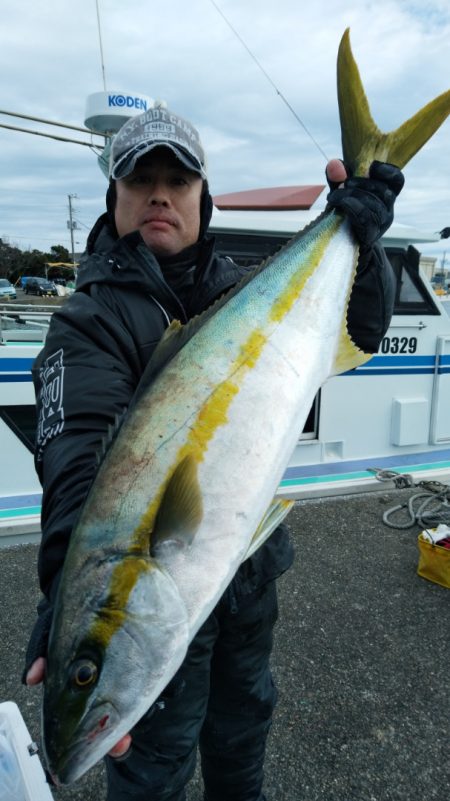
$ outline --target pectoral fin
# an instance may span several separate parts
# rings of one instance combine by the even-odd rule
[[[190,545],[201,522],[203,515],[203,508],[201,492],[197,472],[197,463],[192,456],[186,456],[177,466],[166,488],[157,513],[154,527],[151,537],[151,556],[156,556],[163,545],[174,544],[178,547],[185,547]]]
[[[253,536],[246,554],[243,561],[248,558],[265,542],[275,529],[283,520],[291,509],[295,500],[275,498],[272,502]]]

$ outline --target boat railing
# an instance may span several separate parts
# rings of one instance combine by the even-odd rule
[[[13,304],[6,304],[0,304],[0,345],[28,342],[35,343],[44,343],[52,315],[56,306],[36,306]]]

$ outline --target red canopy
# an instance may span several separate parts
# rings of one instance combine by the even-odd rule
[[[213,200],[216,207],[222,210],[274,210],[302,210],[309,209],[324,189],[324,185],[307,185],[305,186],[292,186],[265,188],[231,193],[214,196]]]

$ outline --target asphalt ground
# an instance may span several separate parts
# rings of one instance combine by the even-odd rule
[[[16,291],[17,297],[14,299],[1,299],[1,305],[17,305],[21,306],[25,305],[30,306],[46,306],[53,307],[62,305],[66,298],[57,296],[42,297],[30,294],[26,294],[24,290],[19,287],[16,287]]]
[[[396,504],[405,503],[413,490],[397,490],[333,499],[298,502],[288,519],[296,550],[296,565],[278,581],[280,609],[272,665],[280,696],[268,744],[265,789],[269,801],[447,801],[450,797],[450,648],[449,627],[450,591],[416,575],[418,526],[399,531],[383,524],[382,513]],[[21,686],[20,678],[24,654],[38,596],[36,569],[37,546],[31,545],[0,549],[0,700],[16,701],[33,738],[39,740],[40,689]],[[73,786],[55,791],[55,798],[64,801],[102,801],[105,797],[104,771],[100,764]],[[202,787],[198,771],[188,788],[188,801],[202,801]]]

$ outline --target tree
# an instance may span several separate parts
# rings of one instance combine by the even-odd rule
[[[1,239],[0,240],[0,277],[7,278],[14,283],[16,273],[20,270],[20,265],[23,254],[19,248],[10,246]]]
[[[71,257],[66,247],[59,245],[53,245],[50,250],[48,261],[52,262],[56,262],[71,263]]]
[[[50,250],[50,253],[44,253],[36,249],[25,251],[20,250],[18,247],[9,245],[0,238],[0,277],[7,278],[14,284],[24,275],[46,276],[46,266],[49,261],[53,262],[58,261],[67,262],[71,261],[68,250],[64,246],[58,245],[53,245]]]

